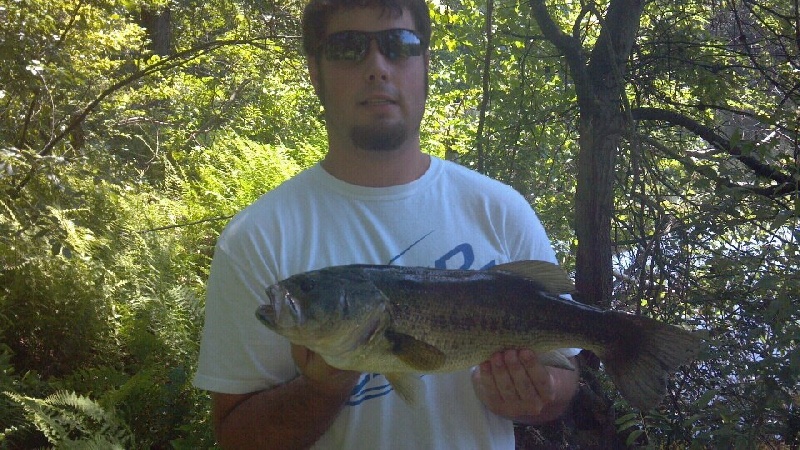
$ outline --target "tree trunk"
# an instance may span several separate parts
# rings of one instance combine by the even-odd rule
[[[168,7],[159,10],[145,9],[141,10],[141,24],[145,29],[150,40],[150,47],[154,54],[165,57],[172,55],[171,40],[171,11]]]
[[[599,11],[585,10],[596,15],[602,26],[600,35],[591,51],[584,50],[580,37],[565,33],[552,19],[543,0],[530,0],[533,14],[545,37],[563,53],[575,84],[580,114],[578,168],[575,205],[576,234],[578,241],[576,260],[576,297],[587,303],[604,306],[610,306],[613,280],[612,267],[611,219],[614,210],[614,173],[616,153],[627,121],[627,114],[623,104],[627,61],[637,34],[644,4],[644,0],[612,0],[604,17],[599,16]]]
[[[617,153],[629,116],[625,102],[625,74],[628,59],[636,37],[644,4],[644,0],[611,0],[605,15],[601,16],[597,10],[587,9],[582,12],[594,14],[602,27],[595,45],[591,50],[583,49],[581,36],[565,33],[552,19],[543,0],[530,0],[533,14],[543,34],[566,58],[575,87],[579,109],[579,150],[577,162],[578,167],[575,203],[575,229],[578,242],[576,258],[576,298],[582,302],[606,307],[610,306],[613,287],[611,221],[614,210],[615,162]],[[557,448],[583,447],[587,442],[602,448],[624,448],[616,435],[612,402],[604,395],[601,385],[587,372],[581,374],[581,393],[576,397],[572,410],[555,425],[562,429],[557,440],[548,440]],[[599,362],[590,353],[582,352],[581,365],[583,369],[598,368]],[[576,23],[573,30],[579,30],[581,25]],[[585,18],[582,13],[578,20]]]
[[[614,169],[619,137],[613,128],[619,113],[615,114],[605,106],[594,111],[581,110],[579,128],[578,180],[575,198],[575,229],[578,242],[576,258],[576,296],[580,301],[606,307],[610,306],[612,289],[612,262],[611,219],[614,209]]]

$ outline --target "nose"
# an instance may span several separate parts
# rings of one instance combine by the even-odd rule
[[[379,81],[383,82],[388,81],[389,78],[390,62],[383,53],[379,51],[377,40],[373,38],[374,39],[370,39],[370,48],[364,60],[365,66],[365,74],[368,81],[373,82]]]

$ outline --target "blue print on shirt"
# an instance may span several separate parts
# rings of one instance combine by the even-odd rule
[[[379,374],[374,373],[372,374],[364,374],[358,384],[353,389],[349,399],[345,404],[349,406],[356,406],[368,400],[386,395],[392,391],[392,387],[384,377]],[[366,388],[367,384],[374,379],[378,379],[380,376],[380,380],[378,385]]]
[[[349,406],[357,406],[368,400],[388,395],[393,389],[390,383],[380,374],[373,373],[371,374],[364,374],[359,382],[354,388],[349,399],[345,404]],[[458,269],[467,270],[473,267],[475,259],[473,248],[469,243],[463,243],[458,245],[434,261],[434,267],[438,269]],[[430,232],[415,242],[396,256],[390,260],[390,264],[407,252],[415,245],[429,236],[433,232]],[[496,260],[491,260],[480,269],[487,269],[496,265]],[[448,262],[458,264],[459,260],[461,263],[459,267],[448,267]]]
[[[440,258],[435,261],[434,267],[438,269],[447,269],[447,261],[459,254],[463,255],[463,263],[458,269],[469,269],[472,265],[474,261],[474,253],[471,245],[467,243],[464,243],[457,246]]]
[[[458,245],[443,256],[437,259],[434,264],[434,267],[438,269],[457,269],[466,270],[471,269],[474,262],[474,252],[472,246],[466,242]],[[460,267],[448,267],[448,262],[456,257],[458,255],[462,255],[463,259],[463,262]],[[496,260],[492,260],[480,268],[481,271],[492,267],[496,265]]]

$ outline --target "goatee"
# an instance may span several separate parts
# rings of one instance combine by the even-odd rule
[[[350,139],[357,148],[370,151],[391,151],[396,149],[402,145],[407,139],[407,133],[403,124],[395,124],[388,126],[377,127],[361,126],[354,126],[350,131]]]

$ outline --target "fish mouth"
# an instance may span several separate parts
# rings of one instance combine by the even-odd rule
[[[272,305],[268,304],[259,306],[259,307],[256,311],[256,316],[259,321],[271,328],[276,324],[276,312]]]
[[[260,306],[256,312],[256,317],[269,328],[278,329],[292,328],[301,325],[305,322],[305,317],[296,300],[288,291],[279,284],[275,284],[268,287],[266,291],[268,302]]]

